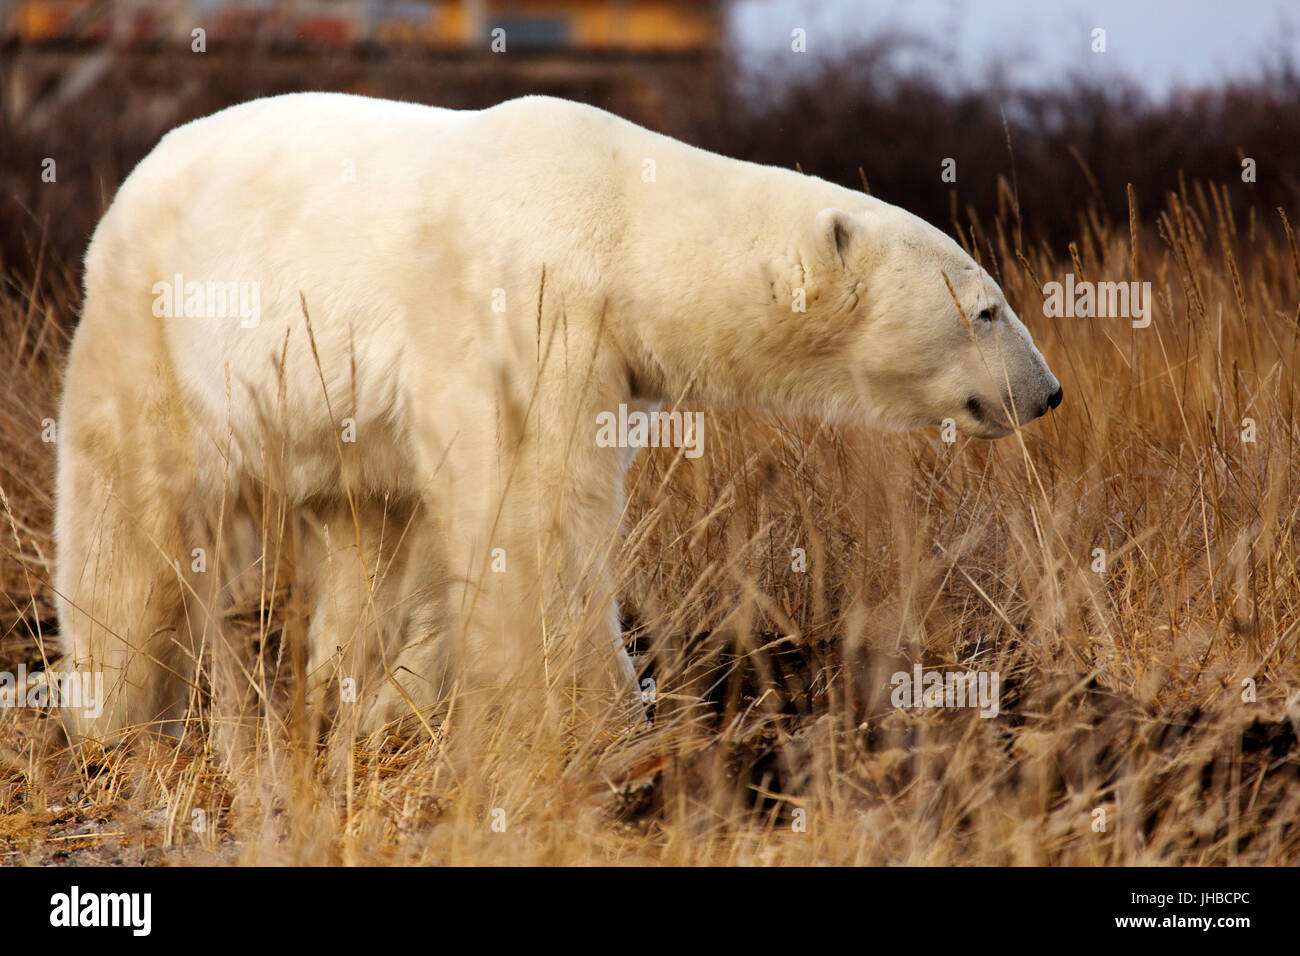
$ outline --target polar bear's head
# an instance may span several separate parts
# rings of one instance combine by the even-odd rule
[[[862,404],[879,425],[898,428],[926,427],[950,420],[965,434],[988,439],[1001,437],[1061,404],[1062,388],[994,280],[957,243],[921,219],[878,200],[868,199],[865,206],[850,212],[832,207],[816,214],[800,257],[809,289],[808,318],[833,326],[839,366],[852,376]]]

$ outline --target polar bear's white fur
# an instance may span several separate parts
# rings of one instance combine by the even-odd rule
[[[173,130],[128,178],[97,229],[86,258],[85,313],[72,347],[60,425],[56,535],[62,642],[78,669],[104,670],[110,700],[99,720],[73,718],[79,732],[109,736],[129,725],[176,719],[225,672],[238,685],[239,664],[223,664],[216,614],[231,575],[272,583],[276,569],[257,557],[288,526],[268,500],[306,511],[320,551],[305,575],[313,587],[306,668],[319,687],[355,674],[366,727],[437,702],[453,687],[500,686],[565,658],[591,680],[631,678],[618,638],[610,562],[629,454],[595,442],[597,417],[620,407],[751,405],[843,422],[911,429],[951,420],[973,436],[999,437],[1060,401],[1059,385],[991,277],[944,234],[900,209],[809,176],[708,154],[588,106],[533,96],[472,113],[334,94],[301,94],[254,101]]]

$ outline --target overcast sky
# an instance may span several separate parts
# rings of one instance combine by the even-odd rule
[[[731,29],[744,50],[789,50],[791,28],[807,29],[809,54],[890,28],[917,33],[942,52],[948,77],[979,76],[992,62],[1002,65],[1010,78],[1029,85],[1047,84],[1063,74],[1125,73],[1159,97],[1177,86],[1215,84],[1227,78],[1255,75],[1266,60],[1276,62],[1280,53],[1290,52],[1292,62],[1300,64],[1300,1],[1287,0],[1040,0],[740,0],[733,6]],[[1103,56],[1090,51],[1092,28],[1105,28],[1107,51]]]

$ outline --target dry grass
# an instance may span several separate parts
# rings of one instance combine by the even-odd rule
[[[259,725],[258,746],[234,762],[221,757],[211,726],[200,721],[181,747],[149,740],[111,753],[69,754],[52,717],[21,709],[0,710],[0,851],[8,861],[388,863],[1295,864],[1300,858],[1300,452],[1297,420],[1300,260],[1277,212],[1229,209],[1226,192],[1206,186],[1170,198],[1160,221],[1116,228],[1094,214],[1064,263],[1042,248],[1016,253],[1007,224],[968,233],[1064,384],[1065,404],[1016,438],[944,444],[934,432],[891,437],[738,413],[709,415],[705,457],[695,461],[645,453],[629,479],[632,500],[620,562],[629,637],[658,687],[653,726],[633,733],[514,714],[516,722],[451,727],[477,754],[469,767],[451,757],[442,735],[358,741],[342,731],[316,738],[271,715]],[[72,291],[33,302],[28,283],[4,288],[0,486],[4,491],[2,666],[38,665],[42,638],[55,628],[49,587],[52,445],[40,442],[41,419],[56,416],[60,354],[78,305]],[[1043,319],[1041,285],[1072,270],[1078,278],[1151,281],[1156,301],[1152,326],[1133,330],[1124,319]],[[922,666],[1001,673],[1001,715],[984,720],[971,710],[902,710],[890,705],[890,674]],[[292,622],[232,616],[275,662]],[[293,683],[268,667],[255,672],[265,691]],[[807,572],[792,571],[792,549],[806,549]],[[1106,573],[1092,571],[1095,548],[1107,551]],[[1242,442],[1243,419],[1254,419],[1256,442]],[[1256,681],[1256,701],[1243,702],[1244,679]]]

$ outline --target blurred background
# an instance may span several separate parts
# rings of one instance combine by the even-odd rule
[[[36,263],[74,265],[117,184],[168,128],[252,97],[297,90],[338,90],[471,109],[533,91],[591,102],[692,143],[741,158],[801,169],[904,206],[944,228],[1000,218],[1014,226],[1023,246],[1045,241],[1059,256],[1085,216],[1127,218],[1127,186],[1132,183],[1140,214],[1162,208],[1169,193],[1201,180],[1225,181],[1266,209],[1288,203],[1300,185],[1300,82],[1294,69],[1297,13],[1282,0],[1260,0],[1249,7],[1199,2],[1066,2],[1043,5],[1004,1],[930,0],[813,3],[784,0],[1,0],[0,5],[0,271],[31,276]],[[1239,181],[1245,158],[1256,160],[1255,183]],[[956,181],[939,176],[945,158],[956,160]]]

